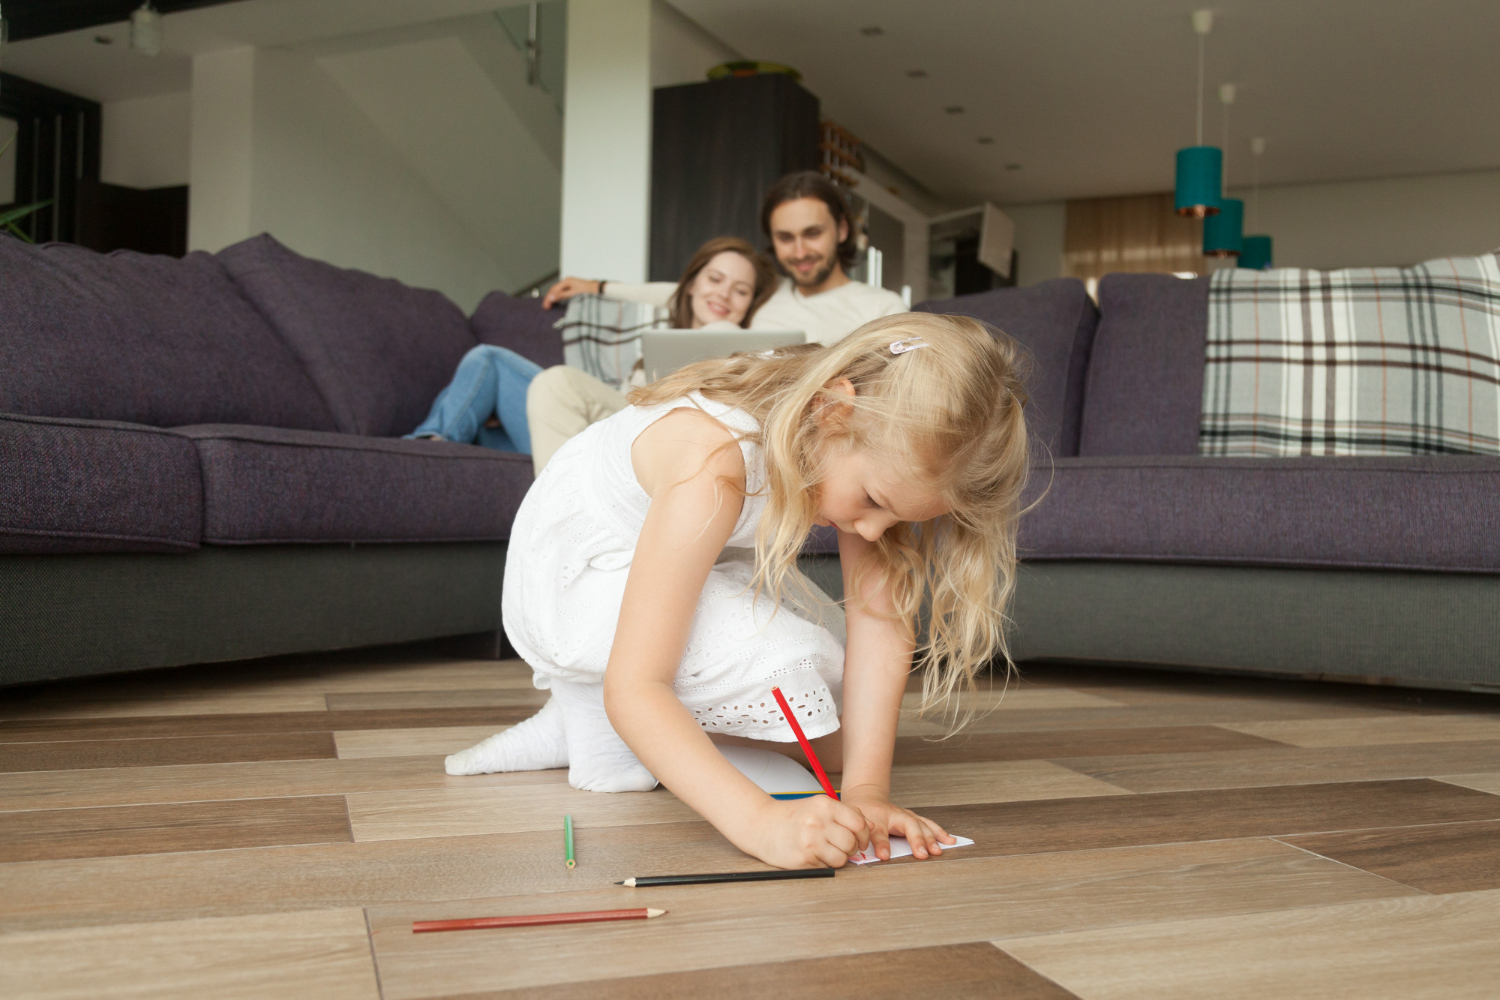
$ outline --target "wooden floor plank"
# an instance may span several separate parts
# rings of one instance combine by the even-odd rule
[[[182,696],[156,695],[132,698],[124,697],[84,701],[62,698],[54,700],[0,701],[0,719],[23,720],[82,718],[105,718],[299,712],[323,712],[328,707],[321,693],[210,693]]]
[[[1058,763],[1110,783],[1139,792],[1245,787],[1266,785],[1394,779],[1476,771],[1492,768],[1500,757],[1500,740],[1375,746],[1308,748],[1269,748],[1264,750],[1055,759]]]
[[[1481,773],[1448,775],[1438,776],[1439,780],[1493,794],[1500,795],[1500,770]]]
[[[1102,795],[1133,794],[1124,790],[1046,761],[1021,760],[892,767],[891,800],[907,807],[1079,797]]]
[[[371,908],[368,912],[386,1000],[401,1000],[819,957],[966,942],[1053,929],[1110,926],[1144,921],[1413,894],[1415,890],[1270,841],[1255,840],[933,863],[889,864],[839,872],[835,879],[627,890],[606,885],[570,893]],[[626,905],[664,907],[670,915],[648,922],[413,935],[411,921],[495,914],[603,909]]]
[[[380,757],[402,757],[424,755],[448,755],[469,747],[510,726],[486,726],[359,730],[340,731],[333,734],[339,757],[345,759]]]
[[[1431,893],[1444,893],[1500,889],[1500,821],[1486,821],[1294,837],[1276,838],[1292,845]]]
[[[672,973],[453,996],[434,1000],[597,1000],[600,996],[618,1000],[763,1000],[768,997],[817,997],[826,1000],[904,1000],[918,994],[937,998],[1015,1000],[1079,1000],[1075,996],[985,941]]]
[[[452,779],[441,787],[422,790],[360,793],[347,796],[356,841],[382,840],[555,830],[562,815],[571,814],[579,825],[607,826],[686,822],[698,816],[666,790],[612,795],[576,791],[560,781],[523,787],[494,781],[493,775],[488,785],[469,784],[467,779]],[[1006,802],[1049,798],[1131,794],[1112,786],[1042,761],[1002,762],[892,768],[894,800],[916,807],[976,802]]]
[[[525,717],[538,711],[546,702],[551,693],[528,688],[469,689],[393,691],[331,693],[326,696],[328,709],[348,711],[402,709],[463,709],[479,707],[523,708],[527,710]]]
[[[14,933],[0,936],[0,996],[30,1000],[79,1000],[104,997],[150,1000],[261,1000],[268,997],[315,997],[321,1000],[377,1000],[379,992],[362,911],[355,909],[299,913]]]
[[[1495,929],[1500,926],[1500,890],[1475,893],[1408,897],[1005,940],[998,943],[1008,952],[1088,1000],[1263,1000],[1267,998],[1317,997],[1321,1000],[1363,1000],[1383,996],[1405,1000],[1487,1000],[1494,997],[1500,976],[1500,947],[1496,947]]]
[[[1215,726],[1181,726],[1110,729],[1063,730],[1009,733],[962,733],[946,740],[934,740],[916,736],[901,736],[897,741],[895,760],[901,764],[942,763],[1185,753],[1274,748],[1285,746],[1260,737],[1237,733]]]
[[[1357,705],[1297,704],[1228,698],[1212,703],[1122,706],[1114,708],[1034,709],[1023,712],[993,712],[976,718],[964,729],[963,734],[1125,728],[1202,726],[1261,720],[1313,720],[1339,718],[1383,718],[1409,714]],[[917,726],[909,717],[903,716],[901,735],[945,735],[947,728],[935,722],[923,722]]]
[[[1257,700],[1366,707],[1418,713],[1469,712],[1494,712],[1498,701],[1493,694],[1326,681],[1314,679],[1299,680],[1260,675],[1240,675],[1134,666],[1035,663],[1023,665],[1022,676],[1034,683],[1059,685],[1132,704],[1209,703],[1222,699],[1252,698]]]
[[[332,732],[290,732],[269,734],[153,739],[134,739],[0,744],[0,773],[259,761],[323,759],[338,756]]]
[[[450,726],[510,725],[523,720],[536,712],[532,707],[479,707],[475,708],[358,710],[346,711],[227,714],[207,716],[88,719],[14,720],[0,722],[0,743],[159,738],[214,735]]]
[[[0,907],[0,930],[69,926],[411,902],[436,902],[475,897],[563,893],[647,874],[765,870],[770,867],[747,857],[704,821],[578,829],[575,836],[580,867],[569,871],[563,863],[560,837],[504,834],[18,863],[0,868],[5,887],[4,905]]]
[[[1476,741],[1500,741],[1500,713],[1493,715],[1411,715],[1383,718],[1225,723],[1226,728],[1301,747],[1341,747],[1398,744]]]
[[[456,778],[444,774],[440,755],[343,760],[324,759],[289,762],[281,761],[0,774],[0,811],[315,795],[406,789],[457,787],[477,788],[493,784],[566,784],[566,771],[544,771]]]
[[[31,811],[0,814],[0,863],[58,859],[349,841],[349,826],[342,796],[310,797]]]
[[[1036,851],[1070,851],[1185,841],[1284,835],[1468,821],[1500,819],[1500,798],[1434,781],[1421,780],[1281,786],[991,804],[927,807],[922,813],[951,831],[974,838],[978,843],[947,856],[944,860],[970,855],[1015,854]]]

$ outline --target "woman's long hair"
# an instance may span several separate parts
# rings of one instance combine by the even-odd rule
[[[745,410],[759,421],[767,475],[767,503],[758,528],[755,586],[779,600],[792,588],[806,589],[796,561],[817,515],[825,459],[833,449],[872,448],[886,467],[898,469],[941,494],[949,512],[928,522],[895,524],[875,545],[876,565],[859,567],[845,600],[861,593],[871,571],[890,578],[895,618],[906,625],[917,644],[915,666],[924,672],[922,708],[951,707],[955,692],[973,689],[975,673],[999,658],[1009,666],[1006,611],[1016,580],[1016,528],[1030,460],[1025,422],[1024,352],[1012,339],[974,318],[908,312],[872,321],[832,346],[783,348],[768,356],[739,355],[692,364],[630,394],[631,403],[646,405],[676,400],[695,392]],[[916,341],[927,346],[893,354],[893,343]],[[817,418],[824,405],[838,406],[836,422]],[[845,379],[854,385],[853,398],[836,387]]]
[[[746,329],[757,310],[768,300],[775,290],[777,279],[773,266],[746,241],[735,237],[718,237],[705,242],[691,258],[668,304],[671,326],[678,329],[689,329],[693,324],[692,302],[690,289],[701,271],[720,253],[733,252],[745,257],[754,269],[755,281],[752,300],[739,325]]]

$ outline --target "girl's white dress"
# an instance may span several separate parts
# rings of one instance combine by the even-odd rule
[[[511,643],[534,671],[535,687],[546,689],[556,680],[589,684],[602,682],[616,628],[628,572],[650,501],[635,477],[629,454],[634,441],[650,424],[676,408],[698,407],[739,435],[758,432],[758,424],[748,413],[696,394],[673,402],[646,407],[631,406],[589,427],[560,448],[524,498],[511,530],[502,598],[503,623]],[[828,625],[842,633],[842,611],[835,606],[798,609],[788,600],[778,609],[768,595],[755,598],[750,588],[755,532],[765,505],[765,468],[760,446],[741,438],[749,493],[724,553],[711,571],[698,605],[674,685],[678,696],[706,731],[783,742],[795,740],[772,698],[771,686],[781,687],[809,739],[837,731],[844,651]]]

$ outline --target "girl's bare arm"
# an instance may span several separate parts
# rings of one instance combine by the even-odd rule
[[[611,723],[652,774],[742,849],[780,867],[838,866],[867,842],[863,817],[856,811],[824,797],[793,802],[774,801],[725,760],[676,696],[673,686],[702,588],[740,513],[745,472],[742,454],[725,428],[701,413],[683,409],[660,419],[638,438],[631,457],[638,479],[652,500],[632,561],[605,679],[605,703]]]
[[[874,569],[864,574],[860,593],[853,592],[856,567],[874,555],[874,544],[859,535],[839,532],[838,541],[844,579],[847,634],[843,695],[843,799],[861,809],[871,824],[871,837],[879,857],[889,858],[888,831],[906,835],[917,858],[941,852],[940,838],[950,843],[954,840],[935,823],[890,804],[890,778],[901,703],[912,665],[914,647],[912,634],[905,623],[885,617],[893,608],[887,577]]]

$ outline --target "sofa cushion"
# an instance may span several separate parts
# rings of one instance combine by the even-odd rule
[[[562,306],[547,310],[542,308],[540,298],[511,296],[501,291],[494,291],[482,300],[469,320],[472,333],[481,343],[509,348],[545,368],[564,364],[561,333],[554,326],[566,313]]]
[[[531,457],[445,442],[371,438],[333,433],[290,431],[249,426],[209,425],[176,429],[196,445],[203,475],[204,541],[217,544],[258,544],[308,542],[494,541],[507,539],[513,517],[532,479]]]
[[[0,553],[53,553],[123,551],[187,551],[198,547],[202,526],[202,495],[197,456],[190,441],[165,431],[141,425],[3,414],[0,418]]]
[[[1032,495],[1048,490],[1039,504],[1022,518],[1019,543],[1022,559],[1093,559],[1500,573],[1500,458],[1489,456],[1356,457],[1271,459],[1146,456],[1142,457],[1087,457],[1057,460],[1051,480],[1044,468],[1033,471]]]
[[[1075,279],[1056,279],[1025,288],[1008,288],[943,300],[926,301],[915,308],[920,311],[968,315],[989,323],[1018,340],[1031,353],[1035,365],[1027,384],[1030,400],[1026,414],[1034,437],[1058,457],[1078,454],[1084,382],[1099,315],[1082,282]]]
[[[1104,276],[1098,288],[1101,316],[1088,365],[1079,455],[1197,455],[1203,387],[1209,277],[1186,280],[1169,275],[1116,273]]]
[[[65,244],[32,245],[0,235],[0,411],[57,417],[123,421],[160,426],[207,422],[243,422],[313,429],[333,429],[333,421],[318,391],[288,347],[240,293],[214,258],[198,252],[181,259],[122,251],[106,255]]]
[[[328,404],[337,430],[359,435],[396,436],[410,432],[423,420],[436,396],[451,378],[460,358],[476,344],[461,310],[439,292],[407,287],[399,282],[303,257],[264,234],[222,250],[217,256],[242,291],[295,352]]]

